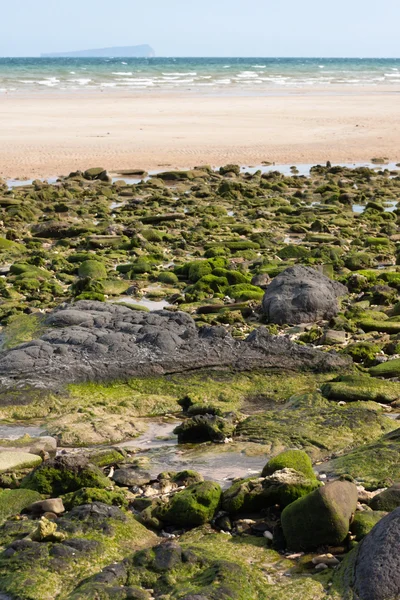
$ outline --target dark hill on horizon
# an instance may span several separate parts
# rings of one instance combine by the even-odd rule
[[[131,57],[146,58],[155,56],[155,52],[151,46],[144,44],[145,45],[130,46],[114,47],[66,52],[62,52],[44,53],[40,56],[44,58],[61,57],[104,57],[111,58],[115,57],[120,58]]]

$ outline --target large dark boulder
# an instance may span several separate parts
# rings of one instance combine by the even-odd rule
[[[272,336],[265,327],[254,331],[244,340],[234,340],[223,328],[206,326],[198,329],[193,319],[186,313],[163,310],[148,313],[133,310],[121,305],[89,301],[79,301],[72,305],[64,304],[52,312],[46,319],[47,330],[40,338],[0,353],[0,405],[32,402],[32,390],[56,390],[68,383],[84,381],[102,381],[122,379],[138,376],[156,376],[202,369],[229,368],[235,371],[258,369],[309,370],[317,372],[343,369],[351,362],[349,358],[300,346],[286,338]]]
[[[280,324],[294,324],[314,322],[325,319],[330,319],[338,313],[338,297],[347,294],[347,288],[341,284],[331,280],[321,273],[309,267],[295,266],[287,269],[278,275],[267,288],[262,304],[264,312],[269,322]]]
[[[339,571],[337,577],[340,589],[346,588],[346,598],[351,598],[359,600],[394,600],[400,597],[400,508],[398,508],[385,517],[381,519],[346,560]]]

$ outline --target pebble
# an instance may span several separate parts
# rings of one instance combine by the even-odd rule
[[[263,536],[264,537],[272,541],[273,539],[273,534],[269,531],[264,531]]]
[[[327,567],[331,566],[335,566],[339,564],[339,560],[330,553],[329,553],[317,556],[312,559],[312,563],[317,566],[323,564]]]
[[[316,571],[321,571],[325,570],[329,568],[327,564],[323,563],[320,563],[316,565],[315,568]]]

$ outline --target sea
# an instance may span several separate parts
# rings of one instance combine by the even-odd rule
[[[350,89],[361,86],[393,86],[400,84],[400,59],[344,58],[263,58],[250,58],[59,58],[0,58],[0,94],[15,92],[31,92],[49,89],[59,91],[120,89],[118,90],[144,90],[191,91],[217,93],[273,93],[278,90],[302,88],[323,89],[333,86],[344,86]]]

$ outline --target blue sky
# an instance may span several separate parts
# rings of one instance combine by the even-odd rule
[[[43,52],[75,50],[109,46],[133,45],[147,43],[153,46],[157,56],[315,56],[400,57],[400,0],[302,0],[149,0],[145,3],[133,0],[1,0],[2,31],[0,37],[0,56],[36,56]]]

